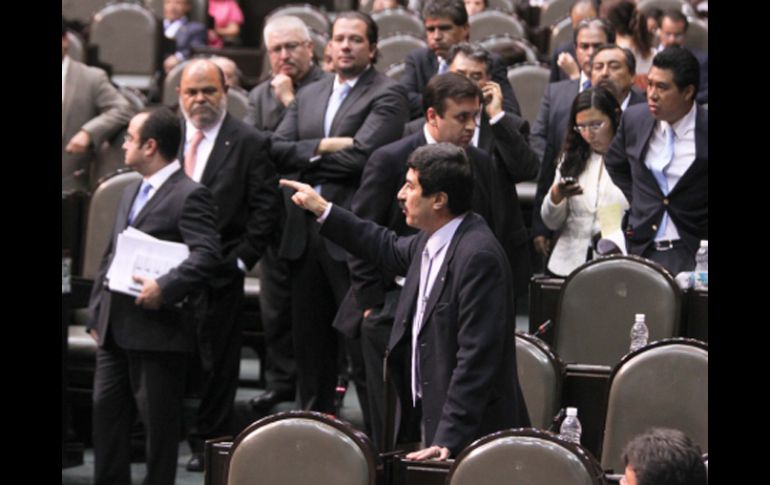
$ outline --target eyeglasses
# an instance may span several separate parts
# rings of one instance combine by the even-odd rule
[[[277,55],[281,53],[281,51],[285,49],[289,53],[294,51],[302,44],[298,42],[289,42],[284,44],[275,46],[267,50],[271,54]]]
[[[573,128],[575,132],[580,133],[584,133],[589,130],[592,133],[596,133],[606,125],[606,121],[600,121],[598,122],[591,122],[586,124],[580,125],[576,124]]]

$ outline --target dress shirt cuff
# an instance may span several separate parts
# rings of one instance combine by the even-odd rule
[[[247,273],[248,269],[243,261],[239,258],[237,258],[237,265],[238,267],[244,274]]]
[[[319,223],[323,224],[328,217],[333,205],[330,201],[328,204],[321,216],[320,216],[316,219]]]
[[[502,111],[496,115],[489,120],[490,125],[494,125],[495,124],[501,120],[505,114],[505,111]]]
[[[322,155],[315,155],[309,159],[309,163],[314,163],[321,159],[322,157]]]

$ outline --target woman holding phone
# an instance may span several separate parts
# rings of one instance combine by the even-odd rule
[[[554,182],[548,195],[544,198],[541,210],[543,221],[548,228],[558,232],[558,238],[546,267],[550,273],[559,276],[566,276],[590,258],[593,238],[601,232],[600,213],[605,217],[617,217],[616,221],[603,221],[618,226],[623,212],[628,208],[628,203],[619,188],[614,185],[604,166],[604,157],[619,125],[621,110],[614,96],[604,88],[597,87],[586,90],[578,94],[572,104],[568,127],[556,171]]]

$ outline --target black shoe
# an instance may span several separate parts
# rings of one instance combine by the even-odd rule
[[[204,459],[202,454],[198,453],[194,453],[186,465],[186,470],[192,472],[204,472]]]
[[[262,394],[251,399],[250,404],[253,410],[258,411],[267,411],[280,402],[295,400],[292,394],[293,393],[281,392],[269,389]]]

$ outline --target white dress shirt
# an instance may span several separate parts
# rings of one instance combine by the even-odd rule
[[[145,180],[151,187],[148,193],[147,202],[152,198],[157,191],[176,170],[180,169],[182,164],[177,160],[175,160],[159,170],[149,177],[145,178]]]
[[[215,125],[208,129],[202,131],[204,136],[199,143],[197,149],[195,168],[191,178],[196,182],[200,182],[217,137],[222,125],[225,112]],[[188,120],[186,122],[185,141],[183,153],[186,153],[189,145],[195,133],[198,129]]]

